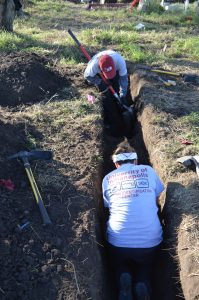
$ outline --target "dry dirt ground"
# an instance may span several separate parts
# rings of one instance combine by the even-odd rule
[[[1,300],[48,300],[85,299],[101,300],[116,299],[110,288],[111,283],[103,237],[103,216],[101,190],[101,178],[114,167],[109,159],[113,149],[124,137],[112,137],[104,131],[99,103],[92,105],[91,111],[84,116],[85,106],[81,106],[83,113],[74,115],[74,100],[85,96],[92,91],[82,80],[83,67],[50,67],[51,63],[49,59],[33,54],[9,54],[0,57],[0,137],[1,141],[0,154],[0,179],[11,179],[15,186],[12,192],[1,186],[0,211],[1,240],[0,249],[1,253],[0,296]],[[129,62],[129,69],[131,74],[131,90],[138,112],[138,122],[134,123],[133,136],[129,140],[138,153],[140,163],[152,164],[165,183],[166,191],[162,198],[163,215],[165,226],[165,243],[154,276],[155,298],[168,300],[181,299],[194,300],[199,299],[198,268],[198,194],[199,186],[195,172],[180,167],[175,161],[176,157],[194,152],[194,147],[178,144],[177,153],[172,148],[182,133],[176,125],[179,116],[198,110],[199,94],[198,86],[186,84],[177,78],[177,86],[168,88],[150,77],[146,72],[136,70]],[[54,151],[53,161],[43,161],[31,162],[31,166],[53,225],[44,227],[39,212],[21,162],[6,160],[8,156],[23,150],[36,148]],[[195,68],[182,64],[180,71]],[[18,227],[30,222],[23,230]],[[177,70],[176,63],[171,67]]]
[[[199,285],[198,272],[199,268],[198,243],[199,226],[198,213],[199,209],[198,198],[199,185],[196,173],[181,166],[175,160],[183,155],[196,155],[199,149],[194,145],[187,145],[181,143],[189,129],[181,123],[182,117],[184,118],[194,112],[198,112],[199,102],[199,88],[198,84],[187,83],[182,79],[176,79],[177,85],[173,87],[165,87],[163,84],[151,81],[152,75],[138,70],[131,76],[131,91],[135,98],[139,93],[139,99],[135,102],[138,109],[138,119],[142,126],[143,138],[148,151],[151,163],[164,181],[166,188],[165,194],[162,198],[163,218],[165,226],[165,247],[167,253],[174,258],[170,269],[165,266],[165,272],[162,277],[164,286],[163,290],[168,292],[162,295],[161,299],[176,299],[171,296],[167,298],[171,290],[169,281],[171,276],[176,283],[180,283],[177,288],[179,297],[185,297],[185,299],[199,299]],[[198,64],[188,65],[186,61],[176,62],[172,65],[162,66],[168,69],[180,72],[198,74]],[[199,135],[198,124],[196,124],[197,137]],[[177,270],[172,269],[172,264]],[[182,291],[179,290],[181,285]],[[177,264],[175,267],[175,260]]]
[[[75,79],[71,76],[58,74],[54,69],[54,72],[46,67],[48,61],[33,54],[28,55],[13,54],[13,55],[1,57],[1,80],[4,93],[1,97],[0,128],[1,147],[0,162],[0,178],[13,180],[15,186],[14,191],[8,191],[5,187],[1,187],[1,210],[0,214],[1,232],[1,283],[0,287],[1,299],[103,299],[102,281],[103,277],[102,265],[96,238],[97,214],[96,210],[97,204],[94,197],[93,178],[97,172],[97,158],[100,147],[101,125],[86,122],[82,125],[78,118],[65,120],[61,127],[49,126],[50,121],[54,121],[55,115],[46,103],[61,87],[66,89]],[[36,141],[40,149],[51,149],[54,153],[54,159],[50,161],[31,163],[34,174],[53,224],[48,227],[44,227],[21,162],[15,161],[8,161],[7,156],[22,150],[29,150],[31,145],[30,135]],[[25,229],[20,232],[18,225],[23,225],[28,221],[32,223]],[[12,84],[14,79],[16,84],[12,86],[12,97],[9,89],[3,88]],[[38,106],[33,106],[42,98],[44,102]],[[58,135],[57,129],[62,131],[62,135]],[[42,109],[42,113],[38,115],[38,109]],[[39,117],[35,122],[33,115]],[[77,78],[74,71],[73,76]]]

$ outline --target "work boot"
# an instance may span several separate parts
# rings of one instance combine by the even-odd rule
[[[135,287],[136,299],[137,300],[150,300],[150,297],[148,289],[145,283],[143,282],[138,282]]]
[[[119,300],[133,300],[132,291],[132,279],[130,274],[128,273],[122,273],[120,277],[120,289]]]

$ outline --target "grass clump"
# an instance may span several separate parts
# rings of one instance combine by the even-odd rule
[[[126,32],[125,30],[117,30],[115,27],[110,30],[103,30],[99,29],[93,30],[87,30],[82,33],[82,40],[84,44],[90,45],[90,41],[92,38],[92,46],[96,48],[96,54],[100,50],[111,49],[115,50],[121,53],[126,59],[131,60],[135,62],[142,61],[149,61],[153,60],[152,56],[153,56],[150,52],[146,51],[139,46],[139,34],[135,31],[130,31]]]
[[[160,5],[160,1],[156,0],[151,0],[153,1],[148,1],[150,2],[146,3],[146,6],[145,13],[149,14],[152,13],[162,14],[164,12],[164,8]]]
[[[179,121],[180,121],[182,127],[186,129],[184,129],[185,134],[184,136],[187,140],[191,141],[194,145],[199,151],[199,112],[191,112],[189,115],[181,117]]]
[[[29,52],[38,52],[41,54],[47,54],[53,57],[56,55],[58,61],[62,64],[75,64],[87,61],[67,33],[67,29],[70,27],[77,37],[86,47],[91,56],[99,51],[111,48],[121,53],[126,59],[136,62],[146,62],[151,63],[185,55],[190,59],[199,59],[199,43],[196,36],[190,36],[190,24],[194,28],[198,20],[193,12],[191,21],[186,21],[186,16],[182,13],[170,14],[163,12],[156,0],[152,1],[149,6],[148,11],[144,12],[139,12],[135,10],[129,11],[129,9],[111,9],[95,10],[89,11],[85,9],[85,5],[71,3],[63,1],[33,1],[27,3],[25,9],[31,16],[23,19],[15,19],[14,26],[15,33],[9,33],[1,32],[0,37],[0,52],[24,51]],[[145,24],[145,31],[136,31],[135,26],[141,22]],[[162,54],[162,48],[166,42],[169,46],[166,52]],[[178,35],[176,35],[176,25],[178,30]]]
[[[152,121],[152,123],[161,127],[167,127],[168,125],[167,126],[167,121],[164,117],[160,115],[155,115],[157,116],[153,116]]]
[[[184,116],[180,119],[182,120],[180,121],[186,125],[196,126],[199,130],[199,112],[191,112],[189,115],[185,116]]]
[[[185,38],[181,39],[179,39],[175,40],[173,47],[175,50],[174,54],[175,53],[179,54],[179,53],[193,58],[199,61],[199,40],[197,36],[189,37],[185,36]]]
[[[138,39],[138,34],[135,32],[127,32],[123,30],[119,30],[119,32],[116,28],[112,28],[110,29],[105,30],[99,29],[92,29],[84,30],[82,34],[82,38],[83,42],[89,45],[92,38],[92,45],[95,46],[102,46],[107,45],[105,46],[129,43],[136,42]]]
[[[18,36],[17,35],[13,33],[9,33],[5,31],[0,31],[0,52],[9,51],[15,51],[20,49],[25,42],[25,41],[22,37]]]
[[[37,145],[37,141],[35,137],[29,133],[27,133],[26,138],[26,145],[28,148],[28,149],[32,150],[37,148],[38,144]]]

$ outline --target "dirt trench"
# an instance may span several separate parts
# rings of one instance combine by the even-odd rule
[[[91,124],[80,117],[71,117],[61,122],[58,127],[54,127],[54,121],[60,118],[60,112],[55,112],[56,106],[62,105],[61,110],[70,108],[73,98],[88,94],[92,89],[82,81],[83,67],[50,68],[45,65],[48,59],[32,54],[13,54],[2,58],[0,77],[5,86],[12,87],[12,99],[9,89],[3,89],[3,97],[0,96],[1,105],[0,114],[0,137],[2,144],[0,151],[0,178],[10,178],[15,184],[14,193],[1,187],[0,215],[1,233],[0,231],[1,268],[0,277],[1,281],[0,292],[3,300],[47,300],[86,299],[101,300],[115,299],[114,287],[111,281],[112,276],[104,245],[104,241],[101,185],[102,177],[114,168],[110,158],[113,150],[123,138],[110,136],[102,127],[101,120],[93,120]],[[137,120],[133,127],[132,137],[128,139],[138,153],[140,163],[152,165],[166,184],[166,192],[162,200],[162,208],[165,225],[165,243],[158,260],[153,279],[156,300],[166,300],[183,299],[183,294],[187,293],[186,300],[197,300],[197,277],[189,277],[190,274],[197,274],[196,265],[191,259],[186,238],[186,231],[176,231],[181,225],[182,214],[189,211],[189,206],[184,211],[182,200],[192,192],[191,201],[196,212],[198,202],[194,200],[198,190],[198,184],[193,182],[194,176],[192,172],[179,174],[190,178],[190,186],[169,177],[168,170],[165,166],[166,159],[159,149],[159,142],[169,138],[161,127],[152,121],[160,111],[175,113],[181,113],[179,97],[183,92],[182,88],[165,90],[158,86],[160,94],[155,85],[147,80],[147,76],[137,75],[132,70],[130,79],[131,85],[131,95],[135,100],[135,106],[137,110]],[[29,150],[36,141],[36,146],[46,149],[52,149],[55,155],[53,161],[32,163],[32,167],[50,216],[53,221],[53,228],[43,228],[40,215],[22,166],[18,161],[6,161],[7,156],[22,150]],[[31,226],[22,232],[18,232],[18,225],[30,221]],[[191,110],[194,109],[194,90],[191,86],[188,93],[192,95]],[[44,76],[40,77],[39,88],[37,73],[41,71]],[[181,252],[183,258],[180,263],[176,256]],[[168,98],[177,95],[176,103]],[[184,101],[185,111],[191,106]],[[187,262],[188,272],[184,269],[180,269]],[[183,293],[179,284],[180,280],[183,284]],[[51,78],[55,85],[51,85],[51,80],[47,81],[46,78]],[[22,73],[25,65],[26,72]]]
[[[198,111],[198,86],[186,83],[181,80],[176,80],[176,86],[167,88],[159,83],[150,78],[150,74],[138,69],[131,76],[131,90],[138,112],[138,121],[141,123],[143,139],[150,157],[150,162],[165,184],[165,192],[161,198],[162,215],[164,220],[164,250],[162,253],[163,260],[158,261],[163,263],[162,267],[158,268],[159,274],[157,278],[160,283],[160,288],[158,292],[161,296],[161,299],[198,299],[199,295],[199,284],[197,275],[198,265],[198,253],[192,250],[197,246],[198,223],[198,192],[199,188],[197,174],[190,170],[185,168],[181,168],[176,161],[176,158],[191,153],[197,153],[198,150],[193,146],[188,147],[181,144],[180,135],[180,131],[184,134],[184,128],[180,129],[180,122],[182,116],[185,118],[195,111]],[[173,67],[175,71],[175,64]]]
[[[169,224],[171,216],[170,212],[166,205],[161,208],[159,213],[164,225],[164,241],[155,265],[152,280],[153,300],[177,300],[183,299],[181,286],[177,279],[179,277],[178,264],[175,258],[176,254],[175,249],[171,249],[171,245],[167,241],[172,237],[172,233],[167,226],[167,221]],[[112,164],[111,156],[117,145],[124,140],[124,136],[116,137],[111,136],[109,132],[107,135],[107,131],[105,128],[102,141],[103,149],[103,164],[101,167],[100,177],[98,179],[98,184],[97,189],[101,191],[101,183],[104,176],[115,169],[113,162]],[[130,144],[136,151],[138,155],[138,163],[140,164],[151,165],[150,156],[144,141],[142,129],[142,124],[137,117],[132,125],[133,129],[131,133],[131,137],[127,137]],[[108,295],[112,299],[117,299],[117,294],[114,285],[113,279],[114,275],[112,272],[106,248],[101,250],[104,261],[104,265],[106,276],[106,282]],[[101,221],[101,232],[98,236],[101,244],[106,245],[104,238],[105,223],[106,217],[103,208],[103,200],[101,196],[98,197],[99,205],[99,217]],[[133,89],[132,94],[138,92],[136,91],[142,87],[142,79],[135,84],[133,84]],[[136,96],[137,115],[139,116],[139,102],[140,104],[139,96]],[[131,92],[128,96],[129,103],[132,102]],[[167,195],[165,200],[166,204],[169,199],[170,195]],[[97,194],[101,195],[99,191]]]

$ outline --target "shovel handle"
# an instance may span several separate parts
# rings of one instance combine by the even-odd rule
[[[89,62],[91,59],[91,58],[87,51],[86,50],[81,44],[77,38],[71,30],[72,29],[68,29],[68,32],[74,41],[80,49],[81,51],[87,59]]]
[[[71,30],[72,29],[68,29],[68,32],[75,42],[80,48],[81,44]]]

